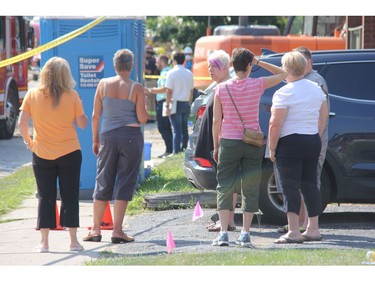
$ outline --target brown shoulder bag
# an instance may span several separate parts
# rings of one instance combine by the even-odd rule
[[[226,87],[233,104],[234,105],[242,124],[244,129],[242,139],[243,142],[249,144],[259,147],[261,147],[263,144],[264,146],[264,135],[261,131],[257,131],[247,128],[245,128],[245,125],[240,114],[227,85],[225,85]]]

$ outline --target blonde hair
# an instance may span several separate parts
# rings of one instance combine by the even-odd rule
[[[40,74],[40,80],[39,89],[44,92],[52,98],[52,103],[53,107],[58,107],[62,93],[65,91],[71,90],[77,84],[72,76],[69,64],[66,60],[60,57],[51,57],[46,63],[43,67]]]
[[[134,58],[134,55],[132,51],[128,49],[120,49],[115,53],[113,58],[113,62],[116,72],[128,71],[129,72],[132,70]]]
[[[281,60],[282,65],[285,70],[289,73],[294,76],[300,76],[304,74],[306,67],[307,61],[305,57],[300,52],[296,51],[292,51],[285,54],[283,56]]]

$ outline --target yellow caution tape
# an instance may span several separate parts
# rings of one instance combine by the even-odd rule
[[[149,79],[157,79],[161,78],[165,79],[166,77],[167,76],[153,75],[144,75],[144,78]],[[194,77],[194,80],[212,80],[212,78],[210,77]]]
[[[97,25],[102,22],[106,19],[106,15],[97,19],[82,27],[71,32],[56,39],[38,47],[22,54],[16,56],[0,62],[0,68],[8,65],[16,63],[34,56],[35,55],[43,52],[62,44],[78,36]]]

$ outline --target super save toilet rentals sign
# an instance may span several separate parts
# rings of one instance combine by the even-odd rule
[[[104,61],[103,56],[90,56],[88,57],[79,57],[79,87],[82,88],[96,88],[99,82],[104,76]]]

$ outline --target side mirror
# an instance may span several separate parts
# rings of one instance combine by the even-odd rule
[[[207,95],[207,93],[206,92],[202,90],[198,90],[198,96],[203,95]]]

